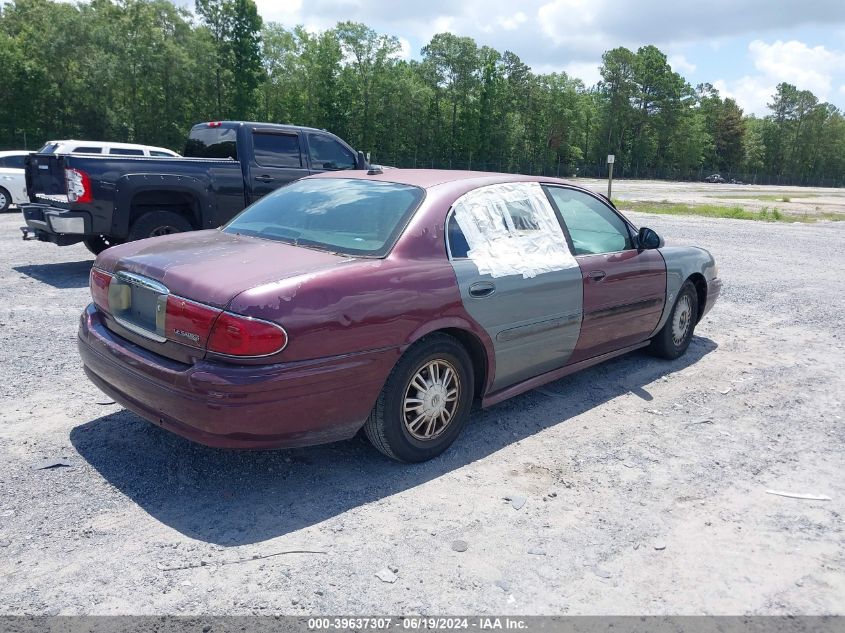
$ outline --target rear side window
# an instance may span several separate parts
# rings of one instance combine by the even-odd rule
[[[576,190],[559,187],[548,187],[547,190],[562,216],[571,238],[576,255],[585,255],[618,252],[632,248],[631,236],[626,223],[609,207],[590,195]]]
[[[93,147],[79,146],[71,150],[71,153],[79,153],[98,154],[102,154],[102,148],[97,147]]]
[[[302,162],[298,134],[285,134],[262,132],[256,131],[253,135],[253,139],[255,160],[259,165],[267,167],[283,167],[302,168]]]
[[[25,156],[21,155],[19,156],[14,156],[0,157],[0,167],[22,169],[25,167]]]
[[[447,229],[451,258],[468,258],[474,262],[480,274],[488,274],[494,277],[518,275],[528,278],[544,273],[577,266],[555,211],[538,182],[514,182],[489,185],[472,190],[454,201]]]
[[[187,157],[225,159],[230,158],[236,161],[238,157],[236,143],[237,138],[236,129],[219,127],[196,127],[191,130],[186,146],[184,154]]]
[[[325,135],[313,133],[308,133],[308,141],[311,157],[312,166],[314,169],[337,170],[356,169],[356,159],[352,152],[348,150],[335,140]]]
[[[144,151],[140,149],[118,148],[111,148],[108,154],[115,155],[123,155],[142,156],[144,155]]]

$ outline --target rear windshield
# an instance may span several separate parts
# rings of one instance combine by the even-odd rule
[[[423,190],[417,187],[387,182],[352,179],[303,179],[286,186],[262,198],[233,219],[223,230],[227,233],[240,234],[352,255],[369,256],[383,256],[389,251],[424,196]]]
[[[214,127],[196,127],[191,130],[184,153],[185,157],[210,158],[230,158],[237,161],[236,130],[232,128]]]

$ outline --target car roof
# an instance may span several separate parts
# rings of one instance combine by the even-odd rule
[[[58,144],[62,145],[71,144],[84,144],[93,147],[109,147],[129,149],[143,149],[168,152],[173,154],[173,150],[167,148],[142,144],[105,141],[96,141],[73,139],[48,140],[46,144]]]
[[[491,172],[448,170],[426,169],[390,169],[372,175],[365,171],[338,171],[328,172],[313,176],[310,178],[352,178],[396,183],[416,186],[426,189],[451,183],[463,183],[467,189],[493,184],[509,182],[544,182],[570,185],[575,186],[572,182],[552,177],[537,176]]]

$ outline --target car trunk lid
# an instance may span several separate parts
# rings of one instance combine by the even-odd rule
[[[109,293],[109,316],[106,320],[107,327],[145,348],[175,360],[189,362],[204,355],[209,331],[200,323],[225,309],[235,296],[255,286],[329,268],[351,258],[278,242],[236,235],[211,230],[144,240],[108,249],[98,259],[95,266],[113,275]],[[179,323],[196,325],[174,327],[166,320],[172,317],[175,299],[179,299]]]

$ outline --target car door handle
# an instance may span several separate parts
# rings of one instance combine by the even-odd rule
[[[603,280],[606,276],[606,272],[601,270],[595,270],[589,272],[587,276],[589,279],[595,282],[599,282]]]
[[[256,176],[256,180],[263,183],[268,183],[274,181],[275,179],[274,177],[264,174],[266,175]]]
[[[469,286],[469,293],[471,297],[482,298],[492,295],[495,291],[495,284],[491,282],[475,282]]]

